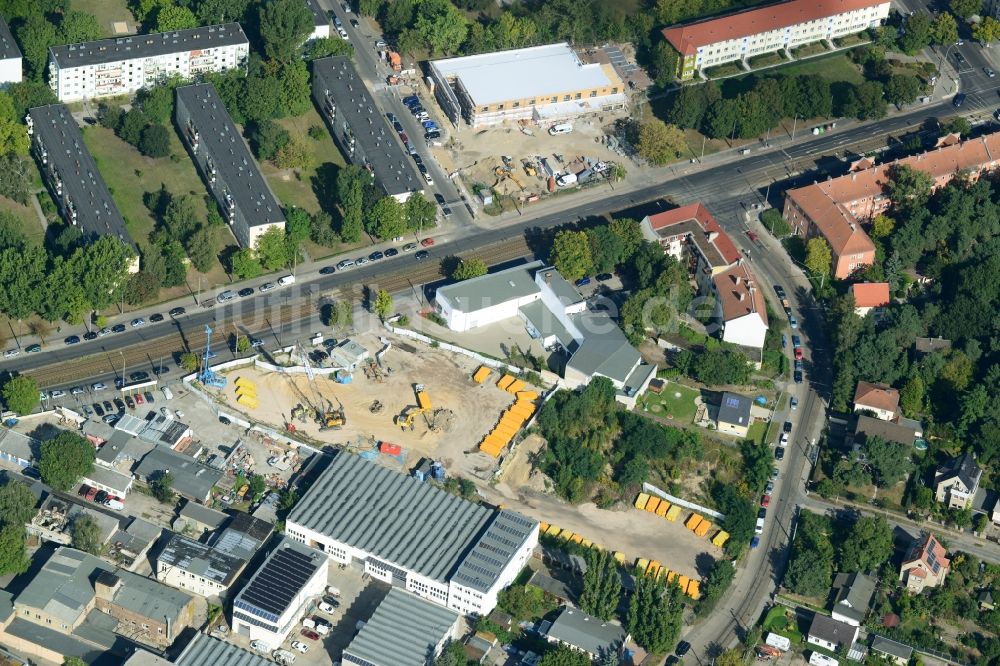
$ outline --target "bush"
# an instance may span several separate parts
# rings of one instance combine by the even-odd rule
[[[780,212],[776,209],[771,208],[763,212],[760,217],[762,223],[776,238],[783,238],[787,236],[791,233],[791,227],[783,217]]]
[[[141,133],[138,145],[139,150],[143,155],[154,158],[166,157],[170,152],[170,143],[169,132],[165,126],[157,124],[152,124],[145,127]]]

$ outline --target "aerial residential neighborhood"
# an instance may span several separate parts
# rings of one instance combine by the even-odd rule
[[[986,0],[97,0],[0,1],[0,663],[27,666],[747,666],[754,664],[965,666],[1000,664],[1000,350],[996,328],[1000,292],[1000,2]]]

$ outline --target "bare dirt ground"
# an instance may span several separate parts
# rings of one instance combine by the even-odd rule
[[[306,375],[286,375],[254,368],[239,369],[228,374],[229,382],[222,392],[231,407],[279,430],[284,430],[294,406],[300,403],[307,407],[343,406],[347,423],[341,430],[321,431],[315,422],[291,421],[302,436],[320,443],[341,444],[366,450],[371,447],[370,442],[387,441],[403,446],[407,466],[415,465],[424,456],[442,461],[451,474],[472,475],[474,467],[495,467],[494,459],[478,453],[468,454],[493,427],[504,409],[513,402],[513,396],[495,387],[498,374],[482,385],[476,385],[470,377],[479,364],[469,358],[412,341],[389,337],[394,345],[383,359],[388,374],[382,382],[367,378],[360,369],[354,372],[352,382],[344,385],[318,375],[312,383]],[[450,411],[437,417],[438,431],[432,431],[423,416],[417,416],[413,430],[403,430],[393,423],[394,417],[416,402],[414,384],[423,384],[435,408]],[[235,380],[239,376],[255,381],[259,405],[256,410],[247,410],[235,402]],[[362,335],[354,338],[373,353],[382,346],[374,335]],[[383,404],[381,412],[373,414],[369,409],[376,400]],[[407,352],[400,342],[416,351]]]
[[[609,113],[573,120],[573,133],[557,136],[548,135],[547,129],[552,123],[527,126],[533,135],[526,135],[515,125],[479,130],[467,129],[453,135],[453,140],[445,147],[433,149],[434,155],[448,172],[459,170],[469,184],[476,183],[492,186],[497,179],[494,169],[502,164],[501,155],[512,156],[514,163],[513,172],[525,187],[523,191],[510,180],[503,180],[496,188],[499,192],[513,194],[520,192],[524,196],[541,193],[546,187],[546,177],[537,166],[538,158],[543,157],[556,169],[580,158],[587,157],[597,160],[622,162],[622,158],[607,148],[603,139],[606,130],[610,130],[617,116]],[[523,157],[535,162],[538,175],[529,177],[522,165]],[[556,161],[554,155],[561,155],[563,162]]]

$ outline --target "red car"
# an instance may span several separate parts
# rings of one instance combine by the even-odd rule
[[[803,356],[803,351],[801,347],[798,347],[794,348],[794,356],[795,360],[802,360]]]
[[[85,496],[86,501],[93,501],[99,492],[98,488],[89,487]]]
[[[770,499],[770,495],[766,494],[764,494],[761,499],[761,506],[765,508],[769,506]]]
[[[138,393],[134,396],[135,401],[137,405],[141,405],[144,404],[144,399],[142,395]]]
[[[424,247],[429,247],[434,245],[434,239],[429,237],[427,238],[426,238],[421,241],[421,245]]]
[[[307,628],[303,628],[300,633],[305,637],[311,640],[317,640],[320,638],[319,634],[312,630]]]

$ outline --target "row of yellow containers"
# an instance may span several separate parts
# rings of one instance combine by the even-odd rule
[[[243,377],[240,377],[235,380],[235,386],[238,387],[245,386],[250,387],[254,387],[256,386],[254,381]]]
[[[672,505],[667,501],[655,496],[644,493],[640,493],[635,501],[635,507],[665,518],[674,523],[682,512],[681,507],[677,505]],[[700,537],[706,536],[713,527],[712,523],[693,512],[685,522],[685,526]],[[729,534],[723,530],[719,530],[712,539],[713,546],[722,547],[729,538]]]
[[[678,572],[669,570],[666,566],[662,566],[657,561],[640,558],[636,562],[636,568],[639,573],[645,573],[645,575],[663,578],[669,583],[676,579],[683,593],[695,600],[700,599],[700,583],[699,581],[680,574]]]
[[[542,522],[539,525],[540,534],[546,534],[553,537],[560,537],[565,540],[577,543],[587,548],[593,548],[601,551],[601,546],[568,530],[563,530],[557,526]],[[614,560],[620,565],[624,565],[626,560],[625,554],[614,550],[613,555]]]
[[[497,387],[511,394],[525,393],[530,395],[532,400],[537,399],[537,393],[533,391],[526,391],[527,384],[523,381],[518,379],[511,375],[507,374],[502,377],[497,383]]]
[[[237,394],[236,400],[238,404],[251,409],[256,409],[259,405],[257,397],[245,394]]]
[[[531,417],[534,413],[536,408],[531,395],[538,396],[532,392],[519,392],[518,397],[514,404],[502,413],[498,423],[490,433],[486,435],[479,445],[481,451],[493,457],[498,457],[500,453],[511,441],[515,435]]]
[[[635,508],[649,512],[665,518],[673,523],[681,513],[681,507],[676,505],[672,505],[666,500],[644,493],[640,493],[635,502]]]

